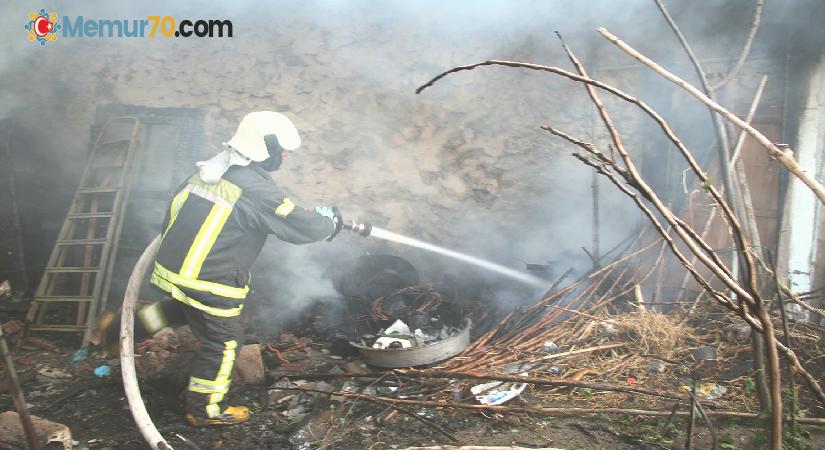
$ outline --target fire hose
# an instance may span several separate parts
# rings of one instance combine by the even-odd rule
[[[157,429],[147,411],[141,395],[137,379],[134,358],[134,316],[142,283],[149,267],[153,263],[161,242],[161,236],[157,235],[142,253],[129,278],[122,305],[120,337],[120,354],[121,370],[124,389],[134,421],[141,434],[153,450],[173,450]],[[342,229],[349,230],[363,236],[369,236],[373,226],[369,224],[350,221],[343,223]]]
[[[172,448],[166,441],[154,425],[145,407],[138,384],[134,360],[134,315],[142,282],[149,266],[153,263],[161,241],[161,236],[159,235],[154,238],[141,255],[132,272],[127,285],[122,306],[120,337],[120,354],[121,370],[124,389],[135,424],[146,441],[153,450],[172,450]]]

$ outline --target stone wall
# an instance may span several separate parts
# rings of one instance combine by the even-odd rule
[[[449,76],[418,96],[413,91],[443,69],[495,57],[571,67],[550,32],[554,27],[566,32],[569,43],[594,70],[629,91],[643,95],[649,81],[638,68],[598,72],[601,67],[631,64],[628,59],[590,32],[597,23],[616,26],[612,30],[644,44],[656,56],[673,55],[674,46],[659,46],[648,37],[662,31],[661,22],[639,24],[641,2],[620,11],[581,7],[569,1],[564,11],[538,2],[525,9],[497,6],[481,14],[464,4],[464,11],[446,11],[433,4],[399,7],[398,13],[361,4],[356,9],[321,3],[286,2],[278,6],[213,6],[205,16],[233,18],[236,36],[230,39],[62,39],[42,49],[9,43],[12,56],[4,56],[3,97],[8,100],[1,112],[31,124],[48,124],[48,131],[31,151],[60,162],[66,182],[79,177],[88,141],[88,131],[98,105],[117,103],[154,107],[199,107],[206,112],[207,137],[217,152],[241,118],[248,111],[271,109],[287,113],[300,129],[304,145],[274,177],[301,205],[336,204],[346,214],[401,233],[485,256],[516,267],[515,258],[532,262],[557,261],[561,272],[571,265],[587,265],[580,247],[590,245],[590,171],[568,156],[572,148],[537,128],[548,124],[603,145],[605,136],[594,124],[594,112],[581,86],[548,74],[504,68],[484,68]],[[609,248],[635,226],[637,215],[609,186],[602,188],[603,249]],[[650,127],[634,108],[608,100],[629,145],[646,152]],[[363,247],[421,258],[419,253],[346,238],[336,245],[356,255]],[[145,7],[119,5],[108,16],[146,15]],[[733,49],[739,36],[722,36],[702,50],[719,51],[714,44],[728,41]],[[653,92],[671,109],[671,94]],[[174,13],[175,9],[156,5],[153,13]],[[737,16],[745,25],[750,18],[739,10]],[[526,20],[532,8],[541,20]],[[19,58],[11,71],[9,57]],[[67,15],[80,6],[65,6]]]

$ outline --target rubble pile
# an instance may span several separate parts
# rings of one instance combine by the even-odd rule
[[[199,343],[186,326],[174,330],[168,327],[161,330],[150,338],[136,344],[135,353],[135,366],[138,376],[142,379],[158,379],[167,377],[180,378],[189,372],[187,367],[191,360],[193,352],[198,348]]]

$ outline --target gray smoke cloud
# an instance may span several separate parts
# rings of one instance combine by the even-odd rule
[[[0,118],[14,118],[36,143],[15,156],[33,168],[41,161],[56,161],[61,168],[44,170],[31,181],[70,192],[82,169],[95,108],[111,102],[156,107],[195,107],[205,110],[209,144],[215,152],[247,111],[274,108],[291,114],[302,133],[305,151],[289,160],[275,177],[304,207],[337,203],[348,216],[510,266],[552,262],[555,277],[571,267],[579,274],[591,266],[581,247],[591,247],[591,172],[568,156],[573,149],[537,128],[550,124],[604,147],[607,140],[581,85],[550,75],[503,68],[487,68],[451,75],[417,97],[412,91],[438,72],[457,65],[495,58],[571,67],[551,31],[559,29],[592,72],[662,109],[687,144],[701,156],[714,144],[707,110],[635,64],[592,31],[601,25],[692,81],[693,72],[669,29],[651,1],[460,1],[454,2],[302,1],[228,2],[54,2],[48,7],[62,15],[96,18],[136,18],[148,15],[232,19],[236,36],[230,39],[61,39],[42,48],[26,40],[23,26],[31,6],[7,3],[0,6]],[[270,304],[273,320],[291,321],[316,299],[332,299],[336,294],[323,275],[331,264],[365,253],[390,253],[410,259],[428,281],[450,276],[475,278],[494,286],[510,286],[498,277],[415,249],[345,235],[334,242],[297,247],[270,241],[253,269],[256,301]],[[713,75],[723,74],[737,54],[751,21],[752,0],[667,3],[668,7]],[[635,108],[603,96],[645,175],[675,198],[681,189],[678,175],[684,167],[655,128]],[[767,1],[764,23],[753,52],[763,62],[741,81],[746,88],[766,66],[781,74],[786,27],[822,9],[815,1],[795,2]],[[639,219],[630,202],[601,180],[601,248],[606,251],[634,230]],[[492,297],[509,305],[533,301],[536,293],[515,288],[493,289]],[[822,38],[815,34],[793,44],[814,47]],[[60,213],[42,220],[60,223]]]

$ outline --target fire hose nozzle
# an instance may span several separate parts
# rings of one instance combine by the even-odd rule
[[[363,236],[369,236],[372,230],[372,225],[368,223],[360,223],[353,221],[345,221],[342,228],[352,231]]]

